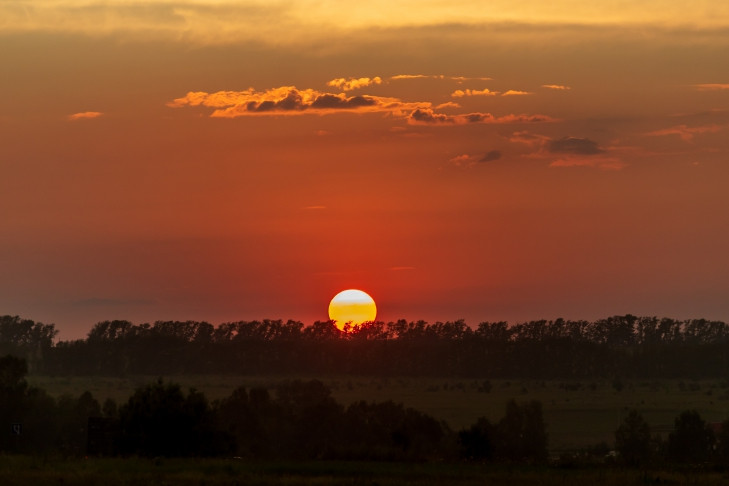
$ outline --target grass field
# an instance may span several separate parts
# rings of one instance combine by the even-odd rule
[[[508,485],[513,486],[530,485],[551,486],[588,485],[621,486],[635,484],[719,485],[727,484],[729,477],[726,473],[690,470],[678,471],[657,470],[645,471],[598,467],[579,469],[519,466],[429,463],[315,462],[251,462],[229,459],[202,460],[184,459],[169,460],[119,459],[52,459],[32,457],[0,456],[0,484],[6,486],[49,485],[86,486],[96,485],[117,486],[174,485],[178,486],[257,485],[303,486],[368,485],[389,486]]]
[[[666,437],[672,428],[675,417],[683,410],[696,409],[707,422],[719,422],[729,418],[729,384],[718,380],[704,381],[661,380],[655,381],[626,381],[619,392],[611,381],[543,381],[491,380],[490,392],[483,392],[483,380],[444,378],[372,378],[346,376],[319,378],[333,390],[334,397],[345,405],[358,400],[375,401],[393,400],[425,412],[445,421],[455,430],[472,425],[480,415],[496,420],[503,416],[506,402],[513,397],[518,401],[539,400],[543,403],[549,438],[550,450],[554,453],[576,450],[603,442],[612,446],[614,439],[613,433],[629,409],[639,409],[651,426],[654,433]],[[29,376],[28,381],[55,396],[66,394],[77,396],[88,389],[100,402],[111,397],[120,404],[126,401],[136,387],[152,382],[159,377],[141,376],[126,378]],[[190,376],[170,376],[163,379],[178,383],[185,388],[197,388],[211,400],[227,397],[238,386],[261,386],[273,389],[278,383],[292,377],[270,376]],[[316,378],[301,375],[302,380]]]

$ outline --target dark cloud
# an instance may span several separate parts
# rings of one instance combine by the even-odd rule
[[[547,150],[552,153],[563,153],[585,155],[592,155],[605,152],[599,148],[596,142],[586,138],[568,137],[564,137],[560,139],[550,140],[547,144]]]
[[[493,124],[527,123],[550,122],[555,120],[547,115],[510,114],[497,117],[489,113],[483,113],[477,112],[473,113],[450,115],[435,113],[431,108],[420,108],[415,110],[409,115],[408,120],[410,124],[450,125],[455,124],[474,124],[478,123]]]
[[[296,90],[291,90],[282,98],[275,101],[271,100],[267,100],[259,102],[251,101],[246,104],[246,110],[253,112],[286,111],[303,110],[307,107],[302,98],[301,94]]]
[[[373,106],[377,103],[374,99],[364,96],[356,96],[349,98],[344,98],[331,94],[324,94],[317,97],[311,105],[312,108],[325,109],[349,109],[367,106]]]
[[[471,113],[463,115],[464,119],[469,123],[481,123],[487,121],[493,120],[494,118],[492,114],[488,113]]]
[[[501,158],[502,156],[502,152],[498,150],[492,150],[488,152],[478,161],[481,162],[489,162],[497,160]]]
[[[412,122],[422,124],[455,123],[455,118],[444,114],[439,114],[435,113],[431,110],[427,109],[417,109],[411,113],[409,118]]]

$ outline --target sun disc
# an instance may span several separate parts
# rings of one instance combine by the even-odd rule
[[[340,292],[334,296],[330,302],[328,311],[330,320],[334,321],[336,326],[342,331],[346,323],[357,325],[375,320],[377,311],[373,298],[363,291],[355,289],[350,289]]]

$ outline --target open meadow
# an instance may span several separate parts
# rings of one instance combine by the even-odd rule
[[[552,454],[583,449],[605,442],[612,448],[615,431],[629,409],[638,409],[651,426],[653,434],[659,434],[665,439],[672,428],[674,420],[681,411],[695,409],[708,422],[720,422],[729,418],[729,382],[714,380],[693,381],[689,380],[583,381],[483,380],[448,378],[371,378],[359,376],[322,377],[306,376],[238,376],[182,375],[162,378],[166,381],[178,383],[184,388],[194,388],[202,392],[212,401],[229,396],[236,387],[264,387],[273,391],[278,384],[286,380],[297,379],[306,380],[318,378],[330,388],[335,399],[344,405],[361,400],[378,402],[391,400],[427,413],[446,422],[454,431],[469,426],[482,416],[496,422],[503,416],[505,405],[512,397],[518,401],[537,400],[542,402],[549,439],[549,448]],[[110,397],[119,404],[124,403],[136,388],[159,379],[155,376],[111,377],[66,377],[28,376],[29,384],[42,388],[55,397],[67,394],[76,397],[88,389],[100,403]]]

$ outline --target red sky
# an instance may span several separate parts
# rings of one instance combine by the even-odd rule
[[[713,1],[579,2],[391,2],[262,2],[21,0],[0,5],[0,274],[0,312],[56,324],[62,339],[83,337],[95,322],[106,319],[223,321],[262,319],[326,320],[329,298],[344,288],[361,288],[376,298],[380,320],[520,321],[545,318],[595,319],[621,313],[729,320],[729,200],[725,189],[729,176],[729,6]]]

